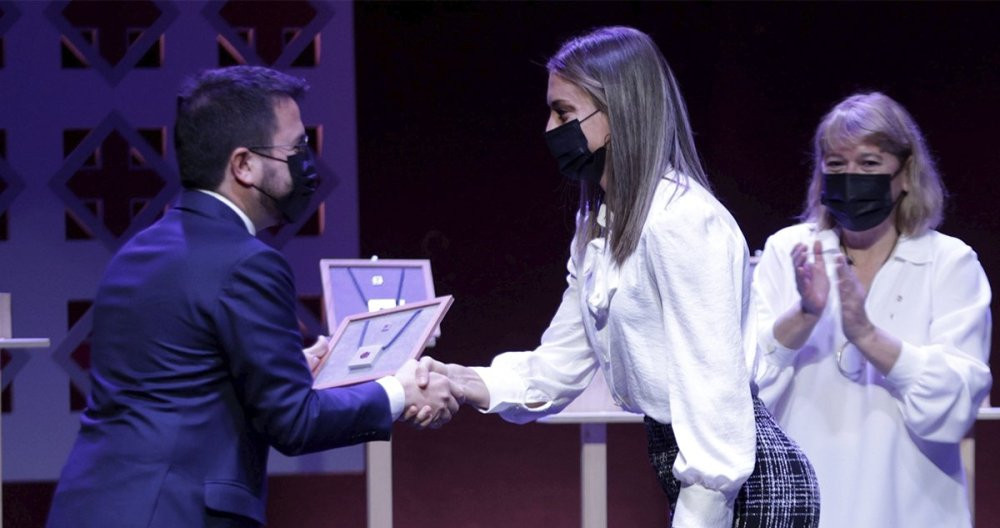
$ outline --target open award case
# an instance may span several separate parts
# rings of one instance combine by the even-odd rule
[[[325,303],[326,321],[331,333],[343,318],[363,312],[371,312],[404,305],[408,303],[433,299],[435,295],[429,260],[361,259],[323,259],[319,262]]]
[[[373,312],[350,315],[343,319],[330,341],[329,351],[313,370],[314,382],[313,387],[319,389],[353,384],[377,379],[383,376],[394,374],[407,360],[419,357],[454,300],[450,295]]]

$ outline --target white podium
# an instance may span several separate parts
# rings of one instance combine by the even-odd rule
[[[47,338],[12,338],[11,297],[9,293],[0,293],[0,349],[33,348],[46,348],[50,346],[50,340]],[[2,405],[2,391],[8,387],[13,379],[4,379],[0,390],[0,405]],[[0,445],[0,495],[2,495],[2,445]],[[0,524],[2,524],[2,498],[0,498]],[[0,420],[0,439],[2,439],[2,420]]]
[[[588,388],[561,412],[539,419],[538,423],[553,424],[579,424],[581,436],[581,522],[583,528],[607,528],[607,423],[643,423],[643,415],[624,411],[614,403],[602,371],[598,371]]]

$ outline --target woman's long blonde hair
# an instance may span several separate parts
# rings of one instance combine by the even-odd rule
[[[942,221],[946,193],[933,160],[929,154],[921,131],[911,116],[899,103],[878,91],[853,95],[840,102],[821,120],[814,137],[813,154],[813,173],[801,219],[817,223],[820,229],[836,228],[837,222],[821,202],[823,175],[823,157],[832,150],[863,144],[871,144],[897,157],[901,164],[900,177],[904,177],[909,189],[898,205],[895,222],[898,231],[909,236],[918,236],[930,229],[935,229]]]
[[[548,70],[578,86],[590,95],[598,109],[607,115],[611,131],[606,160],[606,193],[602,193],[598,183],[582,182],[577,230],[577,253],[582,254],[587,241],[607,234],[614,259],[620,265],[635,251],[659,180],[673,168],[684,185],[687,178],[693,178],[706,189],[710,188],[695,147],[685,104],[670,68],[657,46],[647,34],[629,27],[604,27],[567,41],[547,63]],[[607,233],[597,223],[597,210],[603,201],[614,214]]]

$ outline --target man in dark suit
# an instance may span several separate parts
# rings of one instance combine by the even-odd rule
[[[441,425],[457,410],[461,394],[444,376],[420,372],[412,360],[394,376],[354,386],[314,391],[295,317],[295,292],[291,270],[281,254],[255,238],[254,233],[282,221],[294,221],[308,205],[317,177],[297,102],[307,88],[304,81],[265,68],[235,67],[203,72],[179,96],[175,141],[184,190],[178,203],[162,219],[130,240],[112,259],[95,297],[92,348],[91,392],[78,437],[59,481],[48,522],[49,527],[139,527],[258,526],[265,522],[267,452],[272,445],[285,454],[300,454],[368,441],[389,439],[392,422],[403,414],[418,425]]]

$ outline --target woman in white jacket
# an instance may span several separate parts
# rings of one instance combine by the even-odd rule
[[[801,446],[815,466],[822,497],[822,528],[963,527],[971,525],[959,447],[992,383],[989,367],[991,290],[975,252],[962,241],[934,231],[941,221],[945,192],[916,123],[900,104],[880,93],[856,94],[839,103],[822,119],[814,138],[814,167],[802,223],[782,230],[770,237],[755,272],[753,288],[760,332],[756,376],[761,395],[784,430]]]
[[[580,182],[581,196],[577,228],[568,265],[568,286],[558,310],[535,351],[501,353],[489,367],[473,369],[423,360],[425,367],[444,372],[465,387],[466,402],[520,424],[560,410],[584,390],[600,368],[616,402],[625,409],[645,414],[651,461],[671,502],[673,526],[707,528],[752,527],[791,528],[815,526],[819,506],[813,469],[797,447],[780,431],[760,401],[754,398],[744,354],[756,345],[750,300],[748,254],[744,237],[730,214],[711,193],[696,152],[683,101],[666,61],[650,37],[632,28],[610,26],[568,41],[549,61],[547,142],[564,175]]]

